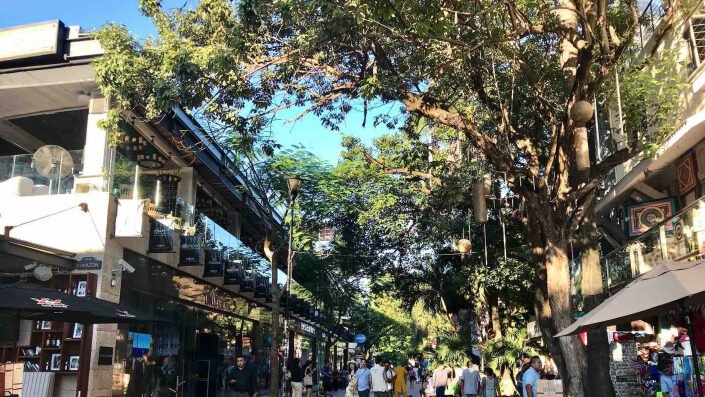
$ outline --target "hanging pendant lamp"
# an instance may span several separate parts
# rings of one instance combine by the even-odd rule
[[[473,185],[472,193],[473,203],[473,211],[476,223],[485,223],[488,221],[486,200],[490,190],[491,182],[490,174],[484,174],[481,181],[478,182]]]
[[[590,166],[589,149],[588,137],[586,123],[592,118],[594,110],[593,105],[586,101],[577,101],[570,110],[570,117],[573,121],[575,125],[574,131],[574,141],[576,161],[577,172],[583,176],[589,175]]]

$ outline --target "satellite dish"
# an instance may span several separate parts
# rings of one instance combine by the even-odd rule
[[[32,165],[37,172],[42,176],[48,178],[56,178],[61,179],[73,173],[74,165],[73,160],[69,152],[62,147],[55,145],[46,145],[39,148],[34,154],[32,158]]]
[[[47,281],[52,278],[52,270],[48,266],[42,265],[38,265],[38,266],[34,268],[33,274],[36,279],[43,282]]]

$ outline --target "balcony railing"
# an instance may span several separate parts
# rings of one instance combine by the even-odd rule
[[[660,20],[665,14],[665,10],[661,0],[650,0],[645,4],[641,1],[638,2],[638,8],[641,13],[639,20],[639,43],[641,48],[643,48],[652,36]]]
[[[0,197],[15,196],[32,196],[71,193],[74,187],[74,178],[79,175],[83,169],[83,150],[67,151],[72,161],[57,160],[49,164],[39,164],[33,163],[33,155],[28,154],[7,156],[0,156]]]
[[[237,268],[237,277],[242,290],[248,292],[256,292],[257,296],[265,297],[269,295],[269,287],[271,271],[269,262],[263,256],[249,248],[240,240],[207,216],[200,214],[197,219],[196,232],[202,234],[204,238],[206,246],[212,249],[222,250],[224,252],[225,266],[233,266]]]
[[[672,217],[661,222],[637,237],[630,240],[621,247],[604,256],[602,261],[603,269],[603,281],[608,290],[618,288],[638,276],[650,270],[659,263],[665,261],[689,261],[696,260],[705,256],[705,196],[687,206]]]

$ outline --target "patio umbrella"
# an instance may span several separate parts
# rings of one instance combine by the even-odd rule
[[[56,290],[40,286],[20,282],[9,284],[0,284],[0,312],[5,313],[4,317],[9,317],[17,319],[42,320],[47,320],[82,323],[86,324],[117,323],[143,321],[164,321],[158,318],[133,311],[111,302],[95,298],[79,297]]]
[[[705,302],[705,260],[691,262],[663,262],[650,271],[638,277],[614,295],[609,298],[570,326],[558,333],[555,337],[561,337],[576,334],[588,330],[604,328],[611,325],[621,324],[650,317],[677,308],[681,309],[687,323],[692,351],[696,353],[692,320],[686,308],[690,306],[701,304]],[[698,388],[698,396],[703,397],[702,388],[697,367],[697,361],[693,359]]]

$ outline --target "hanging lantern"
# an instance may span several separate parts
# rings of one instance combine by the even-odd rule
[[[570,110],[570,116],[575,125],[574,132],[574,141],[576,161],[577,171],[582,175],[589,174],[590,165],[589,150],[588,135],[586,126],[586,122],[592,118],[594,110],[592,104],[586,101],[577,101]]]
[[[491,185],[491,179],[489,174],[484,174],[481,181],[474,184],[472,192],[473,204],[473,211],[476,223],[486,223],[488,220],[487,211],[486,198],[490,191]]]
[[[180,182],[182,178],[178,175],[178,171],[174,170],[167,170],[165,171],[158,171],[157,174],[156,179],[166,184],[176,184]]]
[[[470,240],[466,239],[459,239],[457,243],[457,248],[458,252],[464,255],[470,253],[472,249],[472,244]]]
[[[126,135],[123,140],[122,145],[126,151],[131,152],[139,152],[143,151],[146,147],[146,140],[141,136],[131,137]]]
[[[166,161],[160,155],[156,153],[151,154],[138,154],[136,162],[141,167],[148,169],[159,169],[163,167]]]

